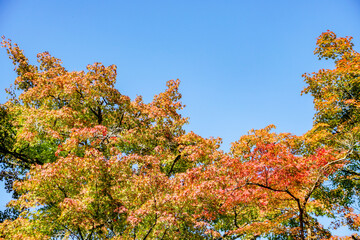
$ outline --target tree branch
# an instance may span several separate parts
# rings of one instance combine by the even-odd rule
[[[295,198],[295,194],[294,196],[288,189],[283,190],[279,189],[275,189],[271,187],[261,184],[257,183],[247,182],[247,185],[253,185],[268,189],[272,191],[278,192],[282,192],[286,193],[292,197],[293,199],[297,201],[298,200],[299,200],[296,196]]]
[[[149,235],[157,223],[157,218],[158,218],[156,213],[155,218],[155,222],[154,223],[149,230],[143,239],[144,240],[146,240]]]
[[[173,162],[169,171],[167,174],[168,177],[170,177],[170,176],[173,171],[174,167],[176,163],[181,157],[180,153],[179,155],[177,155]]]

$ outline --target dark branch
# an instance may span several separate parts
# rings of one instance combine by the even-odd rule
[[[172,175],[171,174],[173,171],[174,167],[176,163],[181,157],[181,155],[177,155],[173,162],[171,167],[168,173],[167,174],[168,177]]]
[[[80,228],[78,226],[77,232],[78,230],[79,235],[81,240],[85,240],[84,239],[81,232]]]
[[[24,154],[13,151],[8,150],[7,148],[2,145],[0,145],[0,154],[3,153],[1,154],[7,155],[7,154],[15,158],[20,159],[23,163],[28,164],[37,164],[41,165],[43,164],[39,159],[35,158],[31,158]]]
[[[103,119],[102,116],[102,114],[101,109],[98,105],[97,110],[92,109],[94,108],[89,107],[90,111],[97,117],[97,121],[100,126],[101,124]]]
[[[240,228],[239,227],[237,223],[237,217],[238,215],[236,211],[236,205],[234,208],[234,224],[236,228]]]
[[[149,230],[143,239],[144,240],[146,240],[149,235],[157,223],[157,217],[158,219],[157,215],[157,213],[155,217],[155,222],[154,223]]]
[[[288,189],[283,190],[279,189],[275,189],[271,187],[261,184],[257,183],[247,182],[247,185],[253,185],[258,186],[263,188],[268,189],[272,191],[278,192],[282,192],[286,193],[291,196],[294,200],[298,201],[299,199],[292,194]]]

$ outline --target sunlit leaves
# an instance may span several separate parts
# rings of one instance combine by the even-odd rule
[[[338,38],[330,31],[319,36],[315,52],[321,58],[334,59],[336,68],[303,75],[308,85],[303,92],[313,94],[316,112],[314,128],[301,137],[287,133],[275,133],[273,125],[257,130],[252,130],[232,144],[230,152],[226,153],[220,150],[221,138],[204,138],[192,132],[185,132],[183,126],[189,121],[179,113],[184,108],[179,91],[180,80],[171,80],[167,82],[165,91],[155,95],[153,100],[146,104],[140,95],[133,100],[116,90],[116,65],[105,66],[98,62],[87,66],[85,71],[69,71],[64,68],[61,61],[46,52],[38,54],[38,64],[31,65],[19,47],[7,39],[2,42],[15,66],[18,75],[13,88],[8,90],[10,98],[0,109],[0,156],[3,169],[1,177],[7,180],[8,187],[13,186],[18,197],[7,205],[15,213],[0,225],[0,238],[14,239],[254,239],[262,236],[271,239],[327,239],[332,235],[318,223],[317,216],[341,217],[335,224],[350,224],[354,230],[359,228],[359,216],[350,206],[353,194],[358,194],[358,167],[352,160],[358,159],[359,119],[359,54],[355,52],[350,38]]]

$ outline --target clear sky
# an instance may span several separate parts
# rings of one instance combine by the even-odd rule
[[[0,35],[4,35],[20,45],[30,60],[34,63],[38,52],[48,51],[56,57],[62,59],[65,67],[70,70],[83,70],[88,63],[101,62],[107,65],[114,64],[118,66],[117,88],[123,93],[133,98],[137,95],[143,95],[146,101],[150,101],[153,95],[163,91],[167,80],[179,78],[181,82],[180,90],[183,95],[183,101],[187,106],[183,113],[190,118],[190,124],[185,128],[206,137],[223,137],[223,149],[228,150],[231,143],[252,128],[262,128],[270,124],[276,124],[278,132],[290,132],[294,134],[303,134],[312,127],[313,108],[312,97],[299,95],[305,85],[301,76],[304,72],[314,72],[321,68],[330,68],[331,64],[319,60],[313,54],[317,37],[323,32],[329,29],[339,36],[353,36],[356,50],[360,50],[360,0],[304,0],[300,1],[278,0],[216,0],[167,0],[95,1],[91,0],[83,1],[11,0],[0,0]],[[6,101],[5,89],[13,82],[15,77],[12,64],[8,58],[4,49],[0,49],[0,104]],[[0,202],[2,206],[7,198],[0,189]]]

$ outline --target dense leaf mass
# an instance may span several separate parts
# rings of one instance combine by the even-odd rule
[[[6,49],[18,75],[12,88],[7,89],[9,100],[0,106],[0,179],[5,181],[7,190],[13,193],[13,199],[0,215],[0,239],[234,239],[256,239],[262,237],[270,239],[338,239],[319,223],[318,216],[326,216],[334,219],[334,228],[345,224],[356,231],[360,226],[360,217],[354,207],[358,203],[360,167],[359,160],[360,55],[354,50],[350,37],[340,38],[328,30],[318,38],[316,53],[319,57],[335,60],[335,69],[304,75],[307,86],[303,92],[313,94],[316,112],[314,127],[301,137],[287,133],[275,133],[273,124],[261,130],[252,130],[233,144],[229,153],[220,150],[221,138],[204,138],[192,132],[186,132],[182,127],[189,121],[179,113],[184,108],[179,91],[179,80],[171,80],[167,82],[165,91],[155,96],[150,103],[145,103],[140,96],[133,100],[116,90],[116,65],[105,66],[100,63],[86,66],[86,71],[67,71],[60,61],[46,52],[38,54],[38,64],[31,65],[18,45],[4,38],[1,45]],[[357,235],[352,235],[341,239],[357,239]]]

